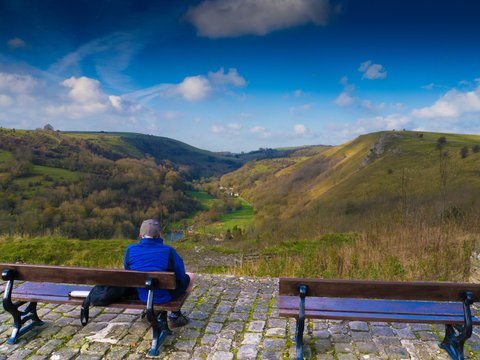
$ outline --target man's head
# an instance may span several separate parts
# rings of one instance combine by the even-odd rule
[[[143,222],[140,229],[140,235],[142,238],[144,237],[159,238],[160,236],[161,229],[160,224],[159,222],[153,219],[148,219]]]

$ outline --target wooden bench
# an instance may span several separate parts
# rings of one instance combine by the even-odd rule
[[[189,274],[191,278],[190,284],[185,293],[178,298],[170,302],[162,304],[154,304],[154,289],[163,289],[174,290],[176,285],[174,272],[144,272],[128,270],[35,265],[13,264],[4,264],[0,265],[3,280],[8,282],[4,292],[3,303],[3,308],[12,315],[14,320],[14,327],[12,335],[7,343],[15,343],[18,337],[34,327],[43,324],[36,313],[37,302],[46,303],[81,305],[84,298],[69,297],[71,291],[89,291],[92,287],[86,285],[105,285],[138,288],[145,287],[148,291],[148,300],[146,304],[140,300],[123,300],[107,306],[115,308],[145,309],[146,317],[152,326],[153,338],[150,354],[155,356],[159,347],[167,335],[171,334],[167,321],[167,311],[179,311],[191,292],[193,285],[193,274]],[[20,286],[14,288],[15,280],[24,281]],[[29,304],[24,308],[25,303]],[[31,321],[28,325],[24,324]]]
[[[295,339],[297,359],[303,359],[303,337],[305,318],[415,323],[446,324],[445,339],[438,345],[446,350],[453,359],[458,360],[464,359],[463,350],[465,341],[472,335],[472,325],[480,325],[480,319],[471,316],[470,305],[480,299],[480,284],[432,282],[404,282],[292,278],[280,278],[279,289],[279,310],[280,316],[297,318]]]

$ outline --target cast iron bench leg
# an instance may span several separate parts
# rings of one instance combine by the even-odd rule
[[[167,311],[161,311],[159,317],[155,312],[153,308],[154,300],[154,285],[152,279],[147,279],[146,283],[146,287],[149,291],[148,293],[146,315],[148,320],[151,324],[153,333],[152,342],[152,346],[149,354],[152,356],[158,355],[158,349],[165,339],[167,335],[173,334],[168,327],[167,316]]]
[[[303,360],[303,336],[305,321],[305,298],[307,290],[307,285],[300,285],[299,288],[300,297],[299,316],[296,323],[296,334],[295,338],[296,350],[296,356],[297,360]]]
[[[470,306],[473,302],[474,298],[473,293],[467,291],[464,295],[464,301],[463,305],[464,309],[464,326],[454,326],[449,324],[445,325],[446,330],[445,334],[445,338],[439,346],[447,351],[451,358],[455,360],[464,360],[464,344],[467,339],[471,337],[472,333],[472,318],[471,313]]]
[[[3,306],[5,310],[11,314],[14,320],[14,328],[11,337],[7,342],[11,344],[15,344],[19,336],[32,329],[34,327],[45,323],[39,319],[36,309],[37,303],[35,302],[30,302],[24,311],[18,309],[27,302],[18,302],[14,303],[11,301],[11,297],[15,275],[14,270],[5,270],[2,274],[2,278],[4,281],[8,281],[4,294],[3,301]],[[33,322],[25,326],[23,325],[30,320]]]

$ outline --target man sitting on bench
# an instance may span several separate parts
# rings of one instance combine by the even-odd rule
[[[176,290],[155,289],[154,296],[154,303],[165,303],[175,299],[185,292],[190,282],[190,277],[185,272],[184,264],[182,259],[172,247],[168,245],[164,245],[161,236],[161,227],[158,221],[152,219],[148,219],[143,222],[140,229],[140,242],[127,247],[124,260],[124,269],[143,271],[168,271],[175,272],[176,278]],[[188,317],[182,314],[180,310],[177,312],[171,312],[169,316],[169,327],[174,328],[186,325],[189,321]],[[148,293],[147,289],[139,288],[137,289],[140,300],[147,302]]]

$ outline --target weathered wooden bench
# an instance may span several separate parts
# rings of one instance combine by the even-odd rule
[[[12,264],[1,263],[0,268],[3,280],[8,282],[4,292],[3,303],[3,308],[12,315],[14,320],[13,333],[7,343],[15,343],[19,336],[36,326],[43,324],[37,313],[37,302],[46,303],[81,305],[84,299],[68,295],[73,291],[89,291],[92,287],[86,285],[101,285],[120,286],[136,288],[145,287],[148,291],[148,300],[146,304],[140,300],[125,300],[107,305],[113,308],[144,309],[148,320],[152,326],[153,338],[150,354],[155,356],[159,347],[167,335],[171,334],[167,321],[167,311],[179,311],[191,292],[193,285],[193,274],[189,274],[191,278],[190,284],[185,293],[178,298],[170,302],[162,304],[154,304],[154,289],[163,289],[174,290],[176,285],[174,272],[144,272],[128,270],[36,265]],[[14,280],[25,281],[14,289]]]
[[[295,339],[297,359],[303,359],[303,335],[306,318],[414,323],[445,324],[445,339],[438,345],[447,351],[453,359],[458,360],[464,359],[463,351],[465,341],[472,335],[472,325],[480,325],[480,320],[472,316],[470,306],[480,299],[480,284],[433,282],[404,282],[293,278],[281,278],[279,285],[279,310],[280,316],[297,318]]]

